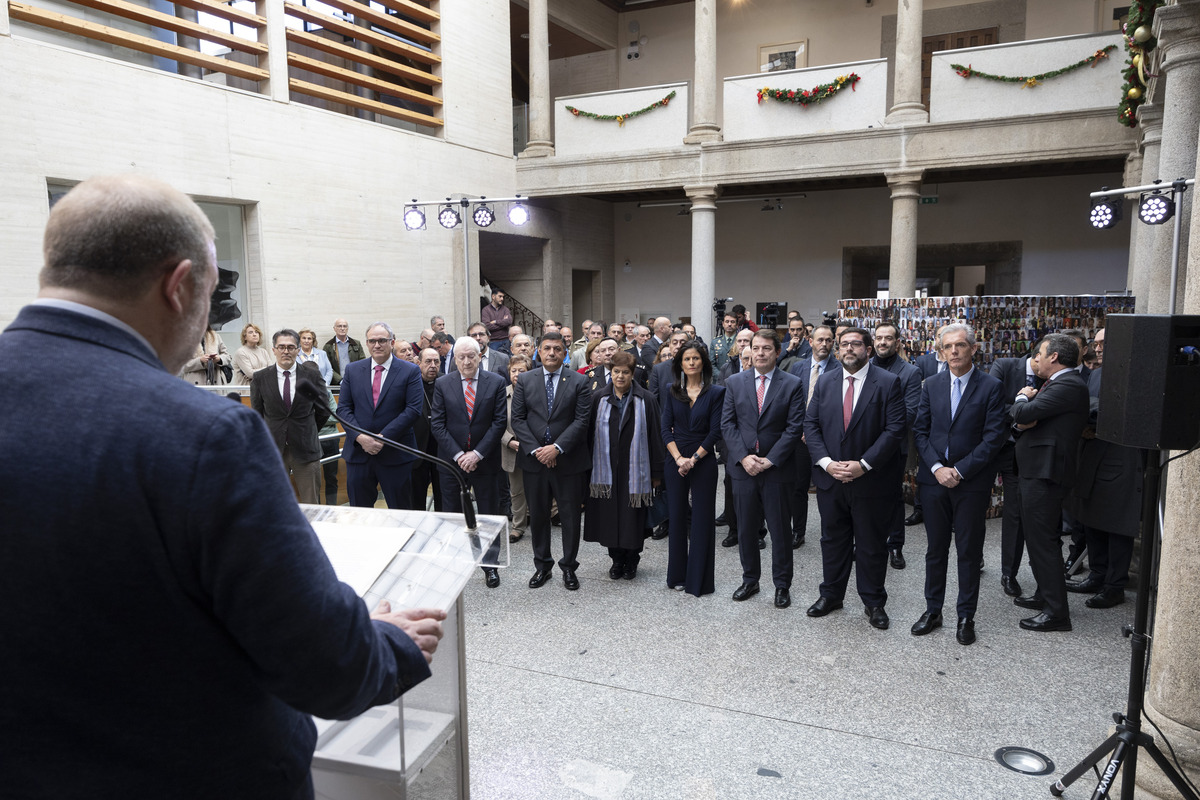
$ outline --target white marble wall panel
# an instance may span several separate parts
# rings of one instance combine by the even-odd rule
[[[596,153],[636,152],[680,146],[688,128],[688,84],[676,83],[635,89],[555,98],[555,151],[558,156],[578,156]],[[619,115],[642,109],[668,96],[673,91],[675,95],[666,106],[660,106],[645,114],[629,119],[622,125],[615,121],[603,121],[572,114],[566,107],[571,106],[587,112],[604,115]]]

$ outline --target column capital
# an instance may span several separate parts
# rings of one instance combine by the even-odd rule
[[[1146,103],[1137,110],[1137,120],[1142,132],[1142,146],[1144,147],[1152,141],[1156,144],[1161,141],[1163,120],[1163,111],[1161,106],[1156,103]]]
[[[721,191],[719,186],[712,184],[702,184],[700,185],[685,185],[683,188],[688,198],[691,202],[691,210],[716,210],[715,202]]]
[[[919,188],[924,176],[923,170],[896,170],[892,171],[885,171],[885,177],[889,186],[892,190],[891,197],[919,196]]]
[[[1152,28],[1155,38],[1159,39],[1158,48],[1161,53],[1161,71],[1166,72],[1187,62],[1200,58],[1200,2],[1183,0],[1179,4],[1157,8],[1153,18]]]

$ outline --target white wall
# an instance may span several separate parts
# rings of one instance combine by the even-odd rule
[[[406,233],[400,217],[409,198],[434,199],[453,194],[512,196],[515,184],[510,138],[511,118],[506,0],[475,0],[468,11],[457,3],[444,3],[446,141],[302,106],[23,39],[0,37],[0,197],[0,325],[6,324],[36,292],[43,229],[48,212],[46,179],[80,180],[96,174],[130,171],[152,174],[197,197],[249,204],[251,265],[264,289],[252,303],[250,318],[265,329],[306,325],[328,337],[334,317],[347,317],[356,336],[371,320],[386,319],[407,336],[427,324],[429,315],[441,312],[452,330],[466,329],[460,231],[444,231],[433,220],[427,230]],[[480,75],[487,76],[486,91],[478,91]]]
[[[1119,174],[943,184],[936,188],[940,203],[920,207],[918,241],[921,245],[1022,240],[1022,294],[1100,293],[1125,287],[1129,240],[1129,222],[1109,231],[1094,231],[1087,222],[1088,194],[1103,184],[1119,185]],[[888,246],[890,238],[891,202],[886,188],[808,193],[807,198],[783,199],[783,211],[761,212],[762,202],[719,203],[716,219],[716,293],[751,307],[756,301],[785,300],[808,320],[831,309],[841,297],[843,248]],[[690,313],[690,217],[678,216],[678,208],[636,208],[636,204],[624,203],[614,206],[616,307],[637,307],[643,314],[662,313],[675,318]],[[624,272],[624,260],[630,260],[630,272]]]

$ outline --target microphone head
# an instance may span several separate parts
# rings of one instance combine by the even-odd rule
[[[302,377],[298,379],[296,387],[296,393],[308,399],[318,406],[324,408],[328,408],[328,402],[326,396],[317,386],[314,382],[308,379]]]

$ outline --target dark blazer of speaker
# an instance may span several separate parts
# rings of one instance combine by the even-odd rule
[[[1097,422],[1097,436],[1106,441],[1137,448],[1186,450],[1200,442],[1200,353],[1200,315],[1113,314],[1106,317],[1105,351],[1100,392],[1100,407],[1104,409]]]

